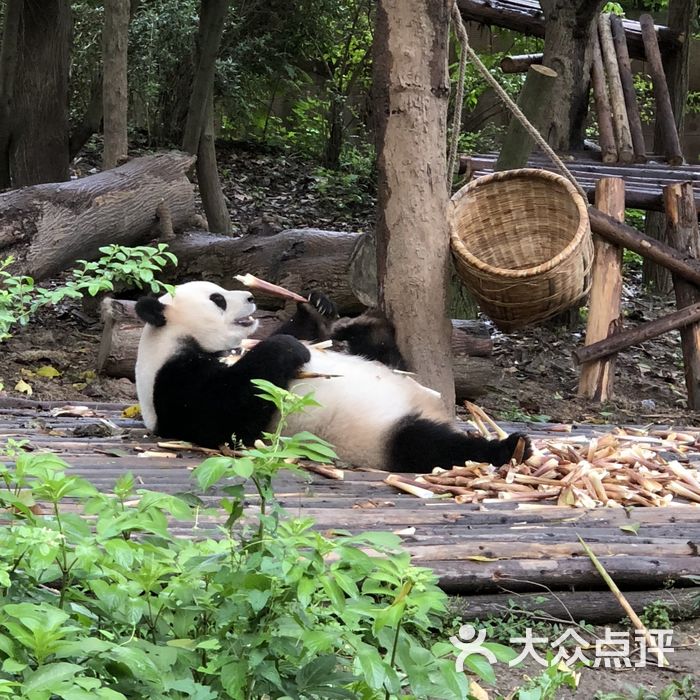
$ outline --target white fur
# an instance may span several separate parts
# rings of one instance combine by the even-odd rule
[[[140,340],[135,372],[138,398],[144,423],[152,431],[156,424],[156,415],[153,403],[153,390],[156,374],[160,368],[177,350],[187,337],[195,338],[205,351],[216,352],[239,347],[242,341],[256,330],[258,323],[247,327],[236,325],[236,321],[252,314],[255,310],[255,304],[248,301],[252,294],[246,291],[228,291],[212,283],[201,281],[194,281],[176,287],[174,298],[168,293],[158,299],[165,306],[166,324],[160,328],[146,324]],[[210,300],[210,296],[216,292],[226,298],[227,308],[223,311]]]
[[[356,465],[383,466],[388,432],[404,416],[415,413],[427,418],[443,421],[448,419],[439,395],[405,375],[397,374],[384,365],[351,355],[311,348],[311,359],[303,368],[305,372],[340,375],[332,378],[299,379],[291,383],[290,390],[302,395],[312,392],[320,407],[311,407],[289,418],[286,433],[290,435],[302,431],[309,431],[333,444],[340,458]],[[147,325],[141,337],[136,368],[137,387],[143,419],[149,429],[155,429],[156,416],[153,404],[153,387],[157,371],[176,351],[185,338],[192,337],[207,351],[218,352],[238,347],[243,339],[255,331],[256,326],[246,327],[236,326],[235,321],[252,313],[256,307],[248,302],[249,292],[230,292],[208,282],[192,282],[177,287],[175,296],[165,295],[159,300],[165,305],[166,324],[160,329]],[[227,309],[223,312],[208,299],[212,293],[222,294],[227,302]]]

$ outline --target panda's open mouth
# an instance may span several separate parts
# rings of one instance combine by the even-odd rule
[[[250,327],[255,323],[255,319],[251,316],[247,316],[235,320],[233,324],[245,327]]]

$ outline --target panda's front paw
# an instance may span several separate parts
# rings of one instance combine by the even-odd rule
[[[274,362],[288,368],[293,372],[295,371],[310,360],[310,352],[307,346],[302,343],[296,338],[290,335],[282,334],[271,336],[258,346],[262,348],[264,345],[266,351],[272,353]]]
[[[333,301],[320,291],[313,291],[309,294],[308,303],[312,305],[323,317],[330,319],[335,319],[338,315],[336,306]]]
[[[510,463],[517,449],[520,440],[524,440],[524,445],[521,462],[525,462],[532,454],[532,447],[530,438],[524,433],[517,432],[511,434],[506,438],[497,443],[497,459],[492,463],[496,466],[499,466]]]

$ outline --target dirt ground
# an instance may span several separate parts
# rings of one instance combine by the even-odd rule
[[[546,325],[506,335],[493,331],[495,376],[486,395],[477,401],[494,417],[511,421],[527,421],[699,425],[700,415],[687,410],[679,335],[672,333],[619,354],[617,361],[614,400],[604,405],[589,404],[576,399],[578,372],[571,351],[583,342],[584,320],[571,327]],[[135,386],[128,380],[96,376],[95,365],[102,327],[94,304],[63,303],[56,309],[45,310],[1,347],[0,358],[0,396],[63,400],[78,403],[88,401],[136,403]],[[353,231],[368,230],[373,224],[373,203],[370,196],[338,208],[318,187],[310,166],[298,160],[264,152],[233,149],[222,153],[222,173],[236,234],[263,226],[278,229],[304,226]],[[584,669],[577,698],[593,698],[597,691],[619,691],[629,683],[657,692],[673,680],[679,680],[686,674],[695,674],[700,689],[700,621],[678,623],[671,671],[653,667],[618,671],[603,669]],[[625,323],[630,325],[659,316],[672,308],[671,300],[652,297],[641,290],[639,268],[630,267],[624,293]],[[524,672],[534,676],[542,669],[534,664],[523,669],[510,669],[501,664],[497,668],[499,692],[506,694],[521,681]],[[79,164],[79,172],[86,173],[94,162],[88,155]],[[562,690],[557,697],[574,697]]]

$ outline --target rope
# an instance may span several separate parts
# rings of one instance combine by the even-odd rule
[[[447,179],[448,197],[451,193],[453,176],[454,176],[458,145],[459,136],[461,129],[461,118],[464,94],[464,84],[467,60],[467,52],[460,36],[460,43],[461,49],[457,88],[455,101],[447,170]],[[459,19],[461,28],[466,36],[466,31],[462,22],[461,14]],[[456,6],[456,1],[453,6],[453,13]],[[459,27],[457,27],[457,32],[459,36]]]
[[[550,158],[561,173],[571,182],[582,197],[587,202],[587,194],[567,167],[534,126],[493,76],[469,44],[468,36],[456,2],[452,8],[452,18],[462,50],[462,56],[469,56],[479,72],[522,125],[537,144]],[[448,178],[450,182],[454,173],[456,154],[454,159],[450,150],[450,166],[448,170]],[[456,151],[456,140],[453,130],[451,147],[454,143]],[[463,84],[457,88],[461,88],[463,94]],[[460,83],[463,76],[460,75]]]

